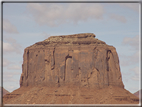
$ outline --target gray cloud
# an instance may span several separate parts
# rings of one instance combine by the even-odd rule
[[[128,66],[132,64],[138,64],[139,63],[140,55],[139,45],[140,41],[139,40],[139,36],[136,36],[132,37],[125,37],[122,42],[122,45],[125,46],[129,46],[130,50],[134,51],[134,53],[132,55],[128,56],[124,55],[120,55],[120,60],[121,58],[120,62],[121,66]]]
[[[133,10],[139,12],[140,4],[138,3],[119,3],[119,5]]]
[[[10,71],[12,72],[8,71],[3,71],[3,82],[16,82],[20,80],[18,78],[18,80],[15,78],[13,77],[17,75],[20,76],[21,72],[15,71]]]
[[[134,72],[134,76],[132,76],[132,79],[136,81],[139,81],[140,79],[140,74],[141,76],[140,71],[138,66],[130,70],[133,72]]]
[[[14,51],[14,47],[9,43],[7,43],[3,42],[3,49],[4,53],[8,53]]]
[[[12,65],[8,67],[8,69],[13,70],[22,70],[22,67],[21,67],[17,65]]]
[[[8,60],[4,58],[3,59],[3,67],[5,67],[11,64],[12,63]]]
[[[44,32],[40,35],[43,35],[43,39],[46,39],[50,37],[52,35],[45,33],[47,32]]]
[[[123,40],[122,44],[125,45],[129,45],[132,49],[139,50],[139,45],[140,41],[138,40],[140,40],[138,35],[131,38],[132,37],[125,37]]]
[[[11,92],[12,91],[17,88],[19,87],[19,83],[20,76],[21,72],[15,71],[3,71],[3,84],[5,88],[6,89]],[[17,75],[19,78],[15,78]],[[7,85],[8,82],[8,87]],[[18,87],[17,87],[17,86],[18,86]]]
[[[137,51],[132,55],[128,56],[124,55],[120,55],[120,60],[121,58],[120,62],[121,66],[127,66],[135,64],[138,64],[139,62],[140,56],[139,58],[140,53],[141,52]]]
[[[115,14],[111,14],[110,17],[112,19],[114,19],[123,23],[126,23],[127,21],[125,17],[123,16],[122,16]]]
[[[84,4],[78,3],[62,4],[47,4],[31,3],[27,5],[28,12],[29,10],[30,12],[30,13],[33,17],[36,22],[40,25],[57,26],[66,23],[72,23],[76,24],[80,21],[86,21],[92,19],[102,19],[103,17],[104,10],[102,5],[100,4]]]
[[[8,42],[3,42],[3,50],[4,54],[9,54],[13,52],[16,52],[17,54],[21,54],[21,51],[22,47],[19,43],[18,44],[16,40],[10,37],[4,39]]]
[[[8,33],[18,33],[17,29],[9,20],[5,19],[3,21],[3,30],[7,32]]]

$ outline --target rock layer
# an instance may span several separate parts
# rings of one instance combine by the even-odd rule
[[[30,86],[37,86],[58,87],[66,86],[75,87],[83,87],[98,88],[102,88],[110,86],[115,86],[119,87],[124,88],[121,75],[118,56],[115,48],[112,46],[107,45],[106,43],[95,38],[95,35],[91,33],[83,33],[85,34],[80,34],[61,36],[53,36],[41,42],[36,43],[29,47],[27,47],[24,51],[22,68],[22,72],[20,80],[20,87],[25,86],[23,87]]]

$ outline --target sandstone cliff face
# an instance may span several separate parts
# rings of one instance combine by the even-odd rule
[[[58,87],[66,86],[75,87],[82,87],[99,88],[103,88],[109,86],[115,86],[119,87],[124,88],[121,75],[118,56],[115,48],[112,46],[107,45],[106,43],[95,38],[95,35],[91,33],[88,33],[84,34],[79,34],[63,36],[56,36],[50,37],[47,39],[41,42],[36,43],[29,47],[27,47],[24,51],[22,68],[22,72],[20,80],[20,87],[25,86],[37,86]]]

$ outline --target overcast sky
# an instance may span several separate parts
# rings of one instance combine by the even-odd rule
[[[50,36],[65,35],[83,33],[94,33],[97,38],[105,42],[109,45],[115,46],[117,52],[119,56],[121,73],[122,73],[122,78],[125,88],[132,93],[138,91],[140,87],[140,70],[139,66],[140,52],[140,15],[139,11],[140,5],[137,3],[62,3],[64,4],[58,3],[4,3],[3,6],[3,85],[5,89],[11,92],[20,87],[19,82],[20,76],[22,72],[23,54],[25,48],[37,42],[42,41]]]

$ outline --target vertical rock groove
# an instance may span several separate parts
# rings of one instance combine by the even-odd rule
[[[69,56],[69,54],[65,57],[65,61],[64,72],[64,82],[66,79],[67,67],[67,62],[68,58],[72,58],[72,56]],[[71,66],[71,65],[70,64],[70,66]]]
[[[27,67],[26,74],[26,78],[28,78],[29,66],[29,49],[27,52]]]
[[[55,67],[55,49],[54,47],[53,54],[52,56],[51,54],[51,69],[52,71]]]
[[[109,62],[110,56],[109,55],[111,52],[111,50],[107,50],[106,57],[107,70],[107,74],[108,82],[108,87],[109,85]]]

